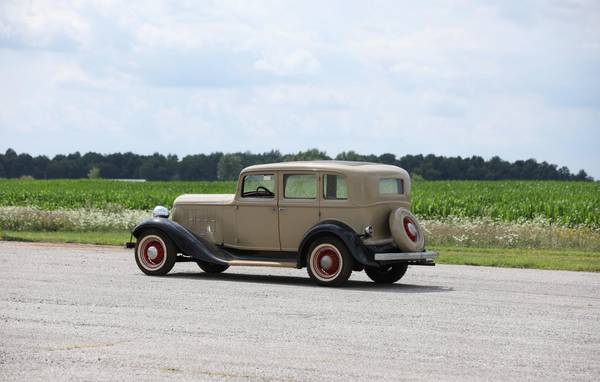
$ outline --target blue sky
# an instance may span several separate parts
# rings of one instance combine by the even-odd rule
[[[266,151],[273,149],[290,152],[316,147],[333,155],[346,150],[368,153],[418,154],[499,156],[509,160],[534,158],[568,166],[573,172],[583,168],[598,180],[600,171],[600,3],[596,1],[442,1],[420,2],[382,1],[180,1],[174,2],[152,1],[3,1],[0,9],[0,149],[49,155],[79,151],[186,154],[219,151]]]

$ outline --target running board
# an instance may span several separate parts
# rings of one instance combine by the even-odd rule
[[[281,262],[271,261],[249,260],[225,260],[231,266],[254,266],[277,267],[283,267],[296,268],[296,262]]]

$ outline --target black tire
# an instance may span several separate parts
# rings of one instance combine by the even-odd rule
[[[317,238],[310,246],[306,254],[306,263],[309,276],[318,284],[324,286],[339,286],[346,282],[352,273],[353,267],[353,258],[344,244],[340,239],[332,236]]]
[[[390,284],[394,283],[399,280],[403,277],[407,270],[408,266],[407,264],[396,264],[396,265],[379,268],[370,267],[366,267],[365,271],[369,278],[376,283],[383,284]]]
[[[198,261],[197,263],[198,265],[204,272],[209,273],[221,273],[228,269],[230,265],[223,265],[210,263],[206,262],[202,262]]]
[[[136,263],[142,272],[148,275],[153,275],[157,276],[166,275],[172,269],[176,262],[177,258],[177,251],[175,246],[168,236],[162,232],[157,230],[146,230],[138,238],[134,253]]]

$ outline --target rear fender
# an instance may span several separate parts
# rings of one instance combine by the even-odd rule
[[[326,220],[319,223],[308,230],[300,244],[298,252],[299,253],[297,267],[300,268],[306,266],[306,253],[314,240],[321,236],[334,236],[342,240],[352,255],[355,261],[364,266],[379,266],[373,259],[371,252],[364,246],[359,236],[355,233],[353,229],[344,223],[333,220]]]
[[[139,224],[133,229],[132,234],[137,239],[148,229],[158,230],[164,233],[167,237],[173,241],[180,253],[198,260],[215,264],[225,265],[228,264],[219,258],[222,254],[221,250],[214,244],[204,239],[198,237],[181,225],[173,221],[166,218],[155,217]]]

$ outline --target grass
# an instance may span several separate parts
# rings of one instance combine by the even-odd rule
[[[556,225],[573,227],[578,226],[600,229],[600,182],[520,181],[426,181],[420,180],[413,183],[412,211],[426,219],[438,220],[450,217],[473,218],[486,218],[508,222],[520,222],[541,219]],[[42,210],[89,209],[113,211],[117,210],[151,210],[156,204],[171,207],[174,199],[182,193],[235,193],[236,182],[184,182],[180,181],[162,182],[125,182],[105,180],[33,180],[5,179],[0,181],[0,206],[11,207],[36,207]]]
[[[441,249],[440,263],[525,268],[556,269],[600,272],[600,182],[514,181],[420,181],[413,182],[412,209],[419,217],[427,233],[429,246]],[[128,229],[149,216],[149,212],[156,204],[171,207],[174,199],[182,193],[235,193],[236,182],[124,182],[105,180],[38,180],[0,179],[0,239],[8,240],[122,245],[130,239]]]
[[[429,248],[438,251],[440,255],[437,262],[443,264],[486,266],[514,268],[524,268],[577,271],[600,272],[600,252],[559,250],[522,249],[476,248],[468,248],[448,246]],[[2,231],[0,235],[0,240],[15,241],[64,243],[74,243],[112,245],[123,246],[130,238],[128,231],[108,232],[71,232],[67,231],[57,232],[29,231]]]
[[[58,232],[42,231],[0,231],[0,240],[11,241],[34,242],[61,243],[71,243],[88,244],[107,245],[124,246],[125,243],[130,240],[130,231],[98,232],[84,232],[62,231]]]
[[[589,252],[562,250],[520,249],[478,248],[444,247],[435,247],[434,249],[440,253],[437,263],[446,264],[484,266],[512,268],[524,268],[577,271],[600,272],[600,252]]]

